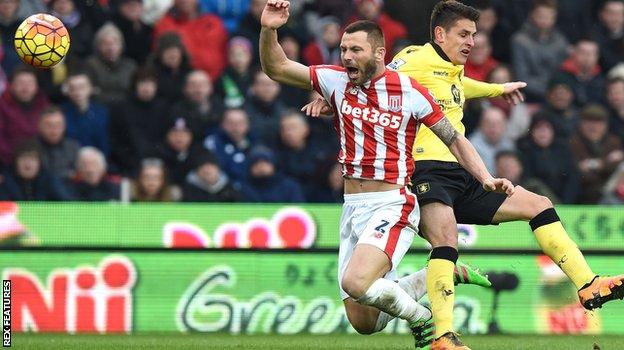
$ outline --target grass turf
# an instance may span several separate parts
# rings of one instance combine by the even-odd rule
[[[147,334],[126,336],[122,335],[79,335],[75,336],[47,334],[13,334],[12,347],[16,349],[44,349],[48,350],[59,349],[67,350],[76,349],[96,350],[103,349],[263,349],[312,349],[316,350],[327,349],[414,349],[409,335],[390,335],[382,334],[370,336],[352,335],[293,335],[289,336],[267,335],[236,336],[225,334],[194,334],[190,335],[174,334]],[[519,349],[556,350],[591,350],[595,349],[606,350],[624,349],[624,336],[572,336],[500,335],[493,336],[485,335],[483,336],[462,336],[463,341],[474,350],[506,350]],[[600,348],[594,348],[594,343],[598,344]]]

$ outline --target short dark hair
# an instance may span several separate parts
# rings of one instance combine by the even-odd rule
[[[606,83],[606,87],[608,88],[613,85],[619,83],[624,83],[624,77],[619,76],[616,76],[609,78]]]
[[[380,47],[385,47],[385,40],[383,32],[380,26],[376,23],[372,21],[368,20],[359,20],[349,25],[345,28],[344,32],[350,34],[360,31],[367,33],[367,38],[373,49]]]
[[[520,157],[518,153],[516,151],[508,150],[502,150],[504,151],[500,151],[495,154],[495,162],[498,163],[502,157],[512,157],[519,161],[520,161]]]
[[[531,7],[531,12],[538,8],[539,7],[544,7],[551,8],[555,10],[557,10],[557,0],[534,0]]]
[[[435,28],[439,26],[448,31],[458,20],[464,19],[468,19],[474,22],[477,22],[480,14],[478,10],[470,6],[466,5],[454,0],[445,0],[436,4],[431,14],[430,27],[430,36],[432,41],[434,40],[435,36],[434,32]]]
[[[61,108],[55,105],[51,105],[45,108],[44,108],[40,114],[40,118],[42,118],[45,116],[56,114],[58,113],[63,114]]]
[[[16,146],[14,153],[14,161],[21,157],[27,155],[34,155],[41,160],[41,152],[42,154],[41,148],[36,139],[28,138],[30,139],[25,139],[19,142]]]
[[[31,75],[35,77],[37,80],[37,71],[33,68],[30,66],[22,65],[18,65],[11,73],[9,77],[9,83],[13,83],[18,76],[24,74]]]

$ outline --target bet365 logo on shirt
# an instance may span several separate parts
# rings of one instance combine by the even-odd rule
[[[365,107],[351,106],[348,100],[344,99],[342,101],[340,110],[343,115],[350,115],[356,118],[385,127],[389,127],[397,130],[401,124],[402,119],[402,115],[395,115],[385,112],[380,112],[377,108]]]

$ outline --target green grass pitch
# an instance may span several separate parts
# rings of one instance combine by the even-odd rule
[[[291,349],[295,350],[312,349],[316,350],[335,349],[355,349],[359,350],[378,349],[414,349],[409,335],[390,335],[382,334],[370,336],[354,335],[253,335],[239,336],[223,334],[152,334],[130,335],[87,335],[21,334],[14,333],[12,339],[12,349],[44,349],[48,350],[59,349],[67,350],[76,349],[96,350],[105,349],[253,349]],[[527,349],[546,350],[617,350],[624,349],[624,336],[549,336],[527,335],[485,335],[481,336],[462,336],[463,341],[474,350],[523,350]],[[593,344],[599,345],[596,349]]]

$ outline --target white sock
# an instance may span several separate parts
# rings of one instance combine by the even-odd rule
[[[412,298],[417,301],[423,297],[427,293],[426,286],[426,267],[416,272],[401,278],[397,281],[398,285]],[[386,313],[381,311],[378,317],[374,332],[378,332],[384,329],[390,321],[394,319],[395,317]]]
[[[359,303],[375,307],[391,316],[398,317],[407,321],[411,324],[423,319],[427,319],[432,316],[429,310],[417,302],[405,291],[396,283],[386,279],[380,278],[373,283],[362,297],[357,300]]]
[[[426,267],[416,272],[401,278],[398,281],[399,286],[409,294],[413,299],[417,301],[421,299],[427,292],[426,285]]]
[[[395,317],[386,313],[380,310],[379,314],[374,330],[374,332],[379,332],[383,330],[391,320],[393,320]]]

